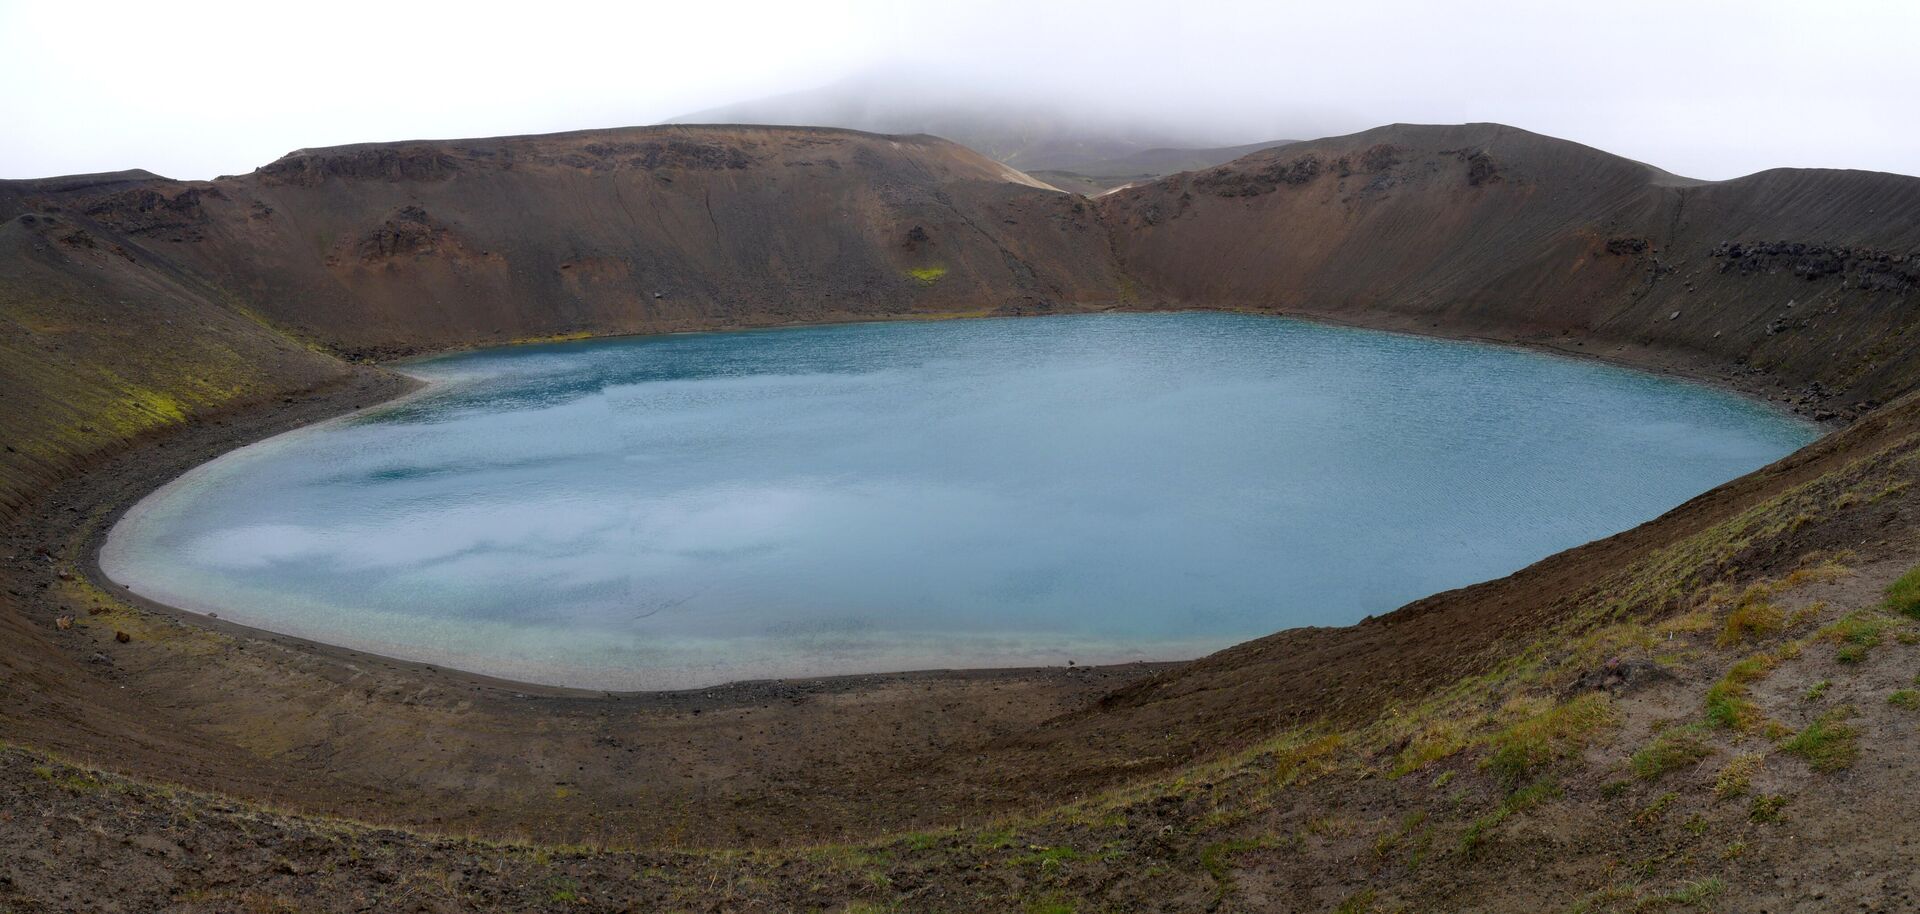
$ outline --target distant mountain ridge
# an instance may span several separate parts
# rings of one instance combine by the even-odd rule
[[[1297,141],[1278,140],[1266,142],[1213,148],[1153,148],[1113,158],[1080,164],[1070,169],[1037,169],[1028,173],[1062,190],[1094,196],[1128,185],[1152,180],[1172,174],[1217,166],[1256,152],[1290,144]]]

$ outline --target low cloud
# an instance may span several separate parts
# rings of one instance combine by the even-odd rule
[[[0,102],[0,176],[19,177],[137,167],[191,179],[247,170],[295,148],[350,142],[519,133],[649,123],[759,97],[869,77],[934,103],[986,100],[1173,135],[1199,145],[1310,137],[1392,122],[1498,121],[1594,145],[1695,177],[1726,178],[1772,166],[1850,167],[1920,173],[1920,131],[1906,115],[1920,71],[1907,44],[1920,30],[1920,5],[1896,2],[1617,3],[1602,8],[1494,0],[1468,6],[1416,3],[1111,2],[922,4],[844,0],[809,4],[488,6],[424,7],[339,3],[314,11],[211,3],[187,19],[167,5],[129,4],[120,9],[29,4],[0,6],[0,32],[14,39],[0,71],[10,90]]]

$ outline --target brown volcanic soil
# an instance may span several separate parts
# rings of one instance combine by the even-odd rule
[[[387,354],[573,333],[633,333],[1036,306],[1092,288],[1116,287],[1103,228],[1089,205],[934,136],[884,137],[823,128],[659,127],[490,140],[350,146],[295,152],[247,176],[157,189],[178,213],[156,227],[143,198],[112,197],[86,205],[99,222],[153,238],[168,254],[211,275],[224,275],[275,324],[343,352]],[[944,269],[938,280],[922,281],[908,271]]]
[[[0,837],[13,846],[80,846],[114,816],[159,817],[203,848],[108,844],[0,869],[0,900],[55,909],[85,907],[91,859],[153,898],[188,909],[274,908],[281,898],[318,896],[318,908],[355,909],[397,879],[446,909],[574,904],[581,882],[661,869],[655,889],[625,886],[595,904],[782,909],[875,899],[960,911],[1101,895],[1115,908],[1331,908],[1361,872],[1390,896],[1496,909],[1487,892],[1573,853],[1561,883],[1588,886],[1649,843],[1604,838],[1620,794],[1569,768],[1569,839],[1485,860],[1464,850],[1453,873],[1368,869],[1347,833],[1298,815],[1409,815],[1437,793],[1379,782],[1379,767],[1431,734],[1404,730],[1408,709],[1497,683],[1464,730],[1490,741],[1525,708],[1578,696],[1596,632],[1728,608],[1700,594],[1788,573],[1818,552],[1871,570],[1847,609],[1920,554],[1908,530],[1920,405],[1875,406],[1910,389],[1920,179],[1846,172],[1784,171],[1706,185],[1564,142],[1491,125],[1392,128],[1287,147],[1090,201],[1046,189],[944,140],[807,129],[674,127],[495,140],[391,144],[299,152],[247,176],[187,184],[131,174],[0,184],[1,503],[11,524],[0,605],[0,738],[135,776],[280,806],[446,832],[625,845],[790,844],[965,822],[961,836],[839,858],[586,855],[564,872],[458,843],[351,828],[313,844],[312,823],[266,818],[218,799],[161,796],[12,753]],[[396,393],[399,381],[340,359],[548,336],[849,319],[1199,305],[1297,313],[1380,326],[1538,344],[1785,393],[1804,411],[1867,417],[1782,462],[1708,493],[1654,522],[1486,584],[1434,596],[1351,628],[1285,631],[1179,667],[918,674],[734,686],[691,693],[595,696],[495,682],[188,618],[100,588],[93,555],[111,518],[164,479],[242,442]],[[1311,732],[1336,737],[1325,786],[1278,807],[1245,779],[1293,787]],[[1475,763],[1482,741],[1439,755],[1461,779],[1451,816],[1513,789]],[[1130,785],[1091,817],[1019,822],[1010,846],[978,823]],[[1696,704],[1685,695],[1649,711],[1618,703],[1628,739]],[[1662,664],[1697,678],[1727,658],[1707,642]],[[1796,790],[1854,804],[1872,798],[1797,771]],[[1303,829],[1313,852],[1285,863],[1273,829]],[[1797,860],[1770,831],[1746,840],[1768,859]],[[419,866],[404,873],[349,862],[398,853]],[[1887,846],[1846,835],[1864,859],[1883,860]],[[250,881],[278,886],[262,900],[235,894]],[[257,833],[270,857],[236,848]]]

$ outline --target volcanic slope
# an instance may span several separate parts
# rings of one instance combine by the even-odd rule
[[[1459,126],[1400,125],[1258,152],[1217,168],[1178,175],[1101,197],[1121,261],[1147,297],[1165,303],[1280,310],[1383,327],[1537,343],[1644,364],[1677,364],[1786,384],[1810,410],[1849,414],[1910,388],[1920,376],[1913,302],[1920,285],[1920,179],[1883,173],[1781,168],[1730,181],[1698,182],[1583,146],[1495,124]]]
[[[931,137],[884,137],[824,128],[662,127],[495,140],[367,145],[295,152],[246,176],[164,189],[184,226],[150,232],[174,257],[232,283],[280,326],[342,352],[382,353],[562,334],[639,332],[995,308],[1051,300],[1112,281],[1097,217],[1086,204],[959,146]],[[144,198],[90,200],[85,211],[113,230],[143,232]]]
[[[0,453],[0,517],[5,517],[37,489],[86,468],[88,460],[182,421],[342,382],[353,370],[328,354],[312,351],[281,332],[229,291],[130,239],[58,204],[25,205],[24,197],[63,199],[126,195],[159,202],[168,183],[142,172],[49,182],[0,184],[0,339],[0,427],[5,427],[4,453]]]

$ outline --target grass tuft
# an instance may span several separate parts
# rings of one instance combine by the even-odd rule
[[[1887,587],[1885,605],[1887,609],[1920,620],[1920,566],[1915,566]]]
[[[1336,753],[1346,741],[1343,734],[1333,733],[1312,737],[1301,743],[1286,745],[1276,749],[1271,783],[1278,787],[1302,785],[1337,769]]]
[[[1513,785],[1529,779],[1548,764],[1571,756],[1581,750],[1594,735],[1615,721],[1615,712],[1608,697],[1602,693],[1591,693],[1522,719],[1494,735],[1491,740],[1494,751],[1484,764]]]
[[[1657,735],[1651,743],[1634,753],[1630,760],[1630,767],[1634,775],[1643,780],[1654,780],[1672,771],[1696,765],[1713,752],[1710,746],[1686,728],[1668,730]]]
[[[32,769],[36,776],[53,784],[70,793],[78,795],[99,793],[106,788],[105,783],[86,772],[75,769],[48,765],[39,765]]]
[[[1467,745],[1467,728],[1458,721],[1450,720],[1432,721],[1412,737],[1407,746],[1397,757],[1394,765],[1387,775],[1390,779],[1396,779],[1421,769],[1434,762],[1455,754]]]
[[[1423,810],[1417,810],[1406,815],[1396,830],[1385,833],[1378,837],[1373,844],[1373,850],[1376,858],[1385,859],[1402,847],[1408,847],[1415,854],[1419,853],[1420,846],[1425,844],[1424,838],[1431,829],[1427,826],[1428,814]]]
[[[1744,732],[1753,730],[1764,720],[1757,707],[1749,698],[1749,686],[1769,674],[1779,662],[1779,655],[1763,652],[1749,656],[1731,666],[1725,675],[1708,689],[1705,700],[1707,721],[1715,726]],[[1782,646],[1782,652],[1790,653],[1798,651],[1797,646]]]
[[[1722,728],[1743,731],[1750,730],[1759,720],[1759,709],[1747,698],[1744,686],[1723,679],[1709,688],[1705,702],[1707,721]]]
[[[1757,771],[1762,761],[1762,756],[1752,753],[1743,753],[1734,757],[1721,771],[1717,777],[1714,789],[1715,795],[1722,798],[1729,798],[1745,795],[1750,791],[1752,777]]]
[[[1753,585],[1743,596],[1740,602],[1727,616],[1717,641],[1722,646],[1737,644],[1752,638],[1761,637],[1779,630],[1786,619],[1784,612],[1765,598],[1768,591],[1763,585]]]
[[[1851,766],[1858,756],[1858,730],[1845,721],[1854,713],[1850,707],[1841,707],[1827,712],[1781,746],[1782,750],[1799,755],[1806,759],[1814,770],[1823,772],[1839,770]]]
[[[1891,619],[1879,613],[1864,610],[1853,612],[1820,630],[1819,637],[1839,645],[1836,658],[1839,662],[1853,664],[1863,662],[1870,650],[1883,642],[1885,632]]]
[[[1749,819],[1757,823],[1769,823],[1785,821],[1784,808],[1789,803],[1789,798],[1782,795],[1756,795],[1749,804]]]
[[[1553,781],[1543,780],[1513,792],[1492,812],[1473,821],[1462,835],[1460,846],[1461,853],[1468,858],[1475,858],[1481,853],[1490,839],[1492,831],[1513,815],[1529,810],[1561,795],[1560,789]]]

